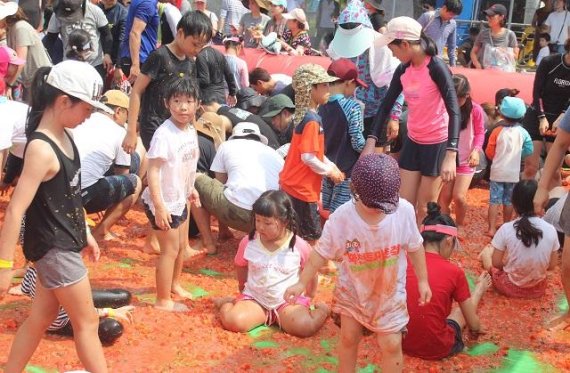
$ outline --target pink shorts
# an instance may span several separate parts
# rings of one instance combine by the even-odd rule
[[[274,309],[268,309],[255,300],[256,299],[248,295],[241,294],[236,297],[234,302],[243,301],[254,301],[260,305],[264,310],[266,315],[266,319],[265,326],[271,326],[277,322],[281,328],[279,317],[279,312],[292,304],[284,302],[280,305]],[[295,305],[301,305],[307,308],[310,308],[310,304],[311,298],[303,296],[298,296],[295,302]]]
[[[491,273],[493,285],[498,292],[508,297],[516,298],[533,299],[542,297],[545,293],[547,285],[546,279],[534,286],[526,288],[522,288],[511,282],[507,273],[496,268],[492,268]]]
[[[456,169],[456,174],[461,175],[470,175],[474,174],[476,169],[467,165],[458,165]]]

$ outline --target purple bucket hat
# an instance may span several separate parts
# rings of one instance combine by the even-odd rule
[[[352,0],[347,6],[340,14],[338,20],[338,24],[341,25],[345,23],[358,23],[362,25],[371,29],[373,28],[367,11],[365,8],[363,3],[359,0]]]
[[[390,156],[383,154],[370,154],[360,158],[355,165],[352,171],[351,178],[355,193],[365,206],[382,210],[386,214],[394,213],[398,209],[399,195],[399,191],[401,183],[399,168],[397,162]]]

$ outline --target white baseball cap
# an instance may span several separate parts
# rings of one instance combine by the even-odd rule
[[[415,19],[403,16],[391,19],[386,26],[386,30],[377,40],[377,45],[382,46],[386,46],[396,39],[412,41],[418,41],[421,39],[422,27]]]
[[[67,60],[53,66],[45,82],[69,95],[77,98],[87,103],[96,108],[111,114],[115,113],[110,108],[99,101],[103,88],[103,82],[101,77],[94,67],[85,62],[71,60]]]
[[[257,124],[250,122],[240,122],[233,128],[232,135],[228,140],[235,139],[245,137],[249,135],[253,135],[257,136],[262,143],[266,145],[268,144],[268,138],[263,135],[260,132],[259,126]]]
[[[6,1],[8,2],[0,2],[0,20],[2,20],[9,16],[11,16],[15,14],[18,10],[18,4],[14,2],[10,1]]]

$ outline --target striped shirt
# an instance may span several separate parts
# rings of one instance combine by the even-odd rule
[[[241,1],[237,0],[223,0],[221,5],[220,14],[220,19],[225,21],[223,30],[219,30],[225,35],[229,35],[231,32],[230,28],[232,24],[239,27],[240,21],[243,15],[250,11],[243,5]]]
[[[35,295],[37,276],[36,269],[33,267],[28,267],[24,277],[22,281],[21,286],[22,293],[28,296],[33,299]],[[60,306],[59,312],[56,318],[48,328],[47,331],[56,331],[61,329],[65,327],[70,321],[69,317],[64,309]]]

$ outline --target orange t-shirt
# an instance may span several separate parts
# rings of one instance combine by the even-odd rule
[[[315,153],[318,159],[324,161],[324,133],[320,124],[322,119],[316,113],[308,111],[305,115],[302,121],[295,127],[289,151],[287,155],[283,169],[280,174],[280,179],[279,181],[281,189],[290,195],[302,201],[309,202],[318,202],[321,190],[322,176],[316,173],[307,165],[301,160],[301,155],[305,153]]]

